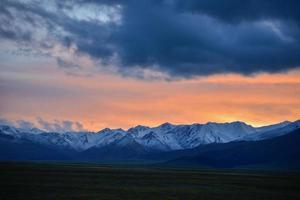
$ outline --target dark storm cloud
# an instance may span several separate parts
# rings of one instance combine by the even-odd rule
[[[7,9],[6,1],[4,1],[0,3],[0,39],[25,40],[30,40],[31,35],[29,31],[24,31],[19,28],[17,24],[14,24],[15,20],[15,16],[13,16],[11,12]]]
[[[141,0],[114,1],[100,0],[91,0],[87,1],[77,1],[76,5],[73,1],[57,1],[57,11],[50,11],[44,6],[36,4],[8,3],[8,1],[3,1],[1,10],[7,10],[0,15],[7,17],[12,15],[9,28],[0,25],[0,37],[5,38],[10,38],[6,35],[12,35],[24,32],[14,18],[18,17],[31,24],[37,24],[47,29],[54,38],[66,47],[76,46],[77,53],[87,54],[94,59],[99,59],[105,64],[113,64],[128,74],[128,70],[139,68],[152,69],[161,71],[177,77],[191,77],[201,75],[232,72],[244,74],[250,74],[264,71],[271,72],[286,71],[300,66],[300,33],[299,5],[298,1],[286,0],[260,0],[239,1],[193,0],[188,1],[170,0],[155,0],[151,1]],[[94,20],[79,19],[68,16],[65,12],[76,12],[75,5],[83,6],[87,4],[114,6],[120,5],[119,11],[121,16],[120,23],[111,22],[105,23],[99,23]],[[13,14],[7,7],[16,9],[20,15]],[[1,30],[10,30],[15,34],[7,34]],[[18,27],[21,31],[16,32]],[[31,30],[33,35],[35,30]]]
[[[232,22],[249,21],[263,19],[277,19],[290,20],[300,23],[300,14],[299,9],[300,5],[300,1],[294,0],[232,0],[228,1],[212,0],[190,0],[186,1],[180,0],[174,0],[176,8],[184,12],[189,11],[206,14],[228,22]]]

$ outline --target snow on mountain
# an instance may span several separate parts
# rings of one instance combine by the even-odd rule
[[[266,127],[258,128],[256,129],[258,130],[256,134],[249,135],[242,138],[242,140],[249,141],[255,141],[269,139],[283,135],[284,135],[297,129],[300,128],[300,120],[293,122],[284,122]]]
[[[140,144],[149,149],[158,150],[164,151],[171,150],[169,146],[163,143],[159,138],[155,132],[151,131],[143,136],[144,137],[139,138],[135,138],[136,141]]]
[[[43,144],[47,144],[56,145],[73,149],[80,151],[85,150],[92,147],[100,147],[105,146],[116,141],[116,140],[120,139],[126,135],[125,131],[121,129],[116,129],[114,130],[106,128],[96,133],[90,132],[77,132],[55,133],[43,133],[38,136],[40,137],[36,137],[35,141]]]
[[[253,127],[240,122],[234,122],[232,123],[226,123],[222,124],[218,123],[196,124],[188,125],[180,125],[176,126],[171,124],[163,124],[150,130],[155,133],[155,138],[160,141],[171,149],[181,149],[192,148],[198,146],[202,144],[217,143],[223,143],[232,141],[236,139],[255,132],[255,130]]]
[[[288,121],[284,121],[276,124],[265,126],[260,127],[256,128],[257,132],[264,132],[273,130],[284,127],[292,123],[293,122]]]
[[[242,122],[222,123],[221,124],[217,123],[211,123],[211,122],[202,126],[201,131],[200,129],[200,134],[197,134],[197,138],[203,142],[201,143],[224,143],[232,141],[245,136],[256,132],[255,128]]]
[[[37,143],[50,146],[57,146],[61,148],[67,148],[82,151],[92,148],[101,148],[110,145],[130,145],[137,144],[149,150],[166,151],[193,148],[203,144],[218,143],[225,143],[237,140],[262,140],[283,135],[300,127],[300,121],[292,122],[284,122],[274,125],[256,128],[246,124],[247,123],[236,121],[238,122],[224,123],[215,123],[211,122],[204,124],[180,125],[174,125],[169,123],[165,123],[153,128],[141,125],[131,128],[126,131],[122,129],[111,129],[107,128],[95,133],[96,132],[69,132],[63,133],[47,132],[34,128],[27,130],[15,128],[7,125],[0,125],[0,134],[10,135],[16,138],[25,139]]]
[[[128,129],[127,133],[128,132],[131,135],[133,135],[133,137],[138,137],[138,138],[142,137],[146,134],[150,132],[148,131],[152,128],[145,126],[139,125],[137,126],[136,126],[132,128]]]
[[[115,141],[120,139],[127,135],[127,132],[122,129],[109,129],[107,128],[100,131],[92,138],[95,145],[95,146],[99,147],[104,146],[110,144]]]

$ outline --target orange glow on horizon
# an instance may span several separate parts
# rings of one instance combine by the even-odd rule
[[[22,76],[12,71],[2,73],[0,77],[3,83],[10,85],[9,90],[1,91],[2,95],[0,111],[2,115],[11,120],[25,119],[35,121],[38,116],[50,121],[54,119],[80,121],[87,130],[97,131],[106,127],[126,129],[139,124],[150,126],[156,126],[165,122],[180,124],[205,123],[209,121],[221,122],[244,121],[254,126],[260,126],[287,120],[293,121],[300,118],[300,72],[296,70],[283,74],[260,74],[250,77],[233,74],[208,76],[189,80],[165,81],[161,80],[149,81],[107,74],[99,74],[89,77],[67,75],[56,68],[49,68],[46,79],[44,75],[45,70],[29,70],[22,72]]]

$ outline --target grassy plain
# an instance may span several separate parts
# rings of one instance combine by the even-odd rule
[[[300,174],[292,172],[268,172],[237,170],[215,170],[193,169],[182,169],[151,167],[114,165],[76,164],[14,163],[0,163],[0,199],[41,199],[45,200],[68,199],[82,199],[86,200],[101,199],[112,200],[110,199],[151,200],[174,200],[179,199],[186,200],[195,199],[199,200],[204,199],[210,200],[227,199],[251,200],[292,199],[300,199]]]

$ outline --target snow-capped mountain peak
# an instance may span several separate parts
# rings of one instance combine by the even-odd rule
[[[170,123],[165,123],[153,128],[145,126],[139,125],[129,129],[126,131],[122,129],[112,129],[106,128],[98,132],[68,132],[64,133],[46,132],[36,128],[26,130],[4,125],[0,125],[0,134],[10,135],[17,139],[25,139],[37,143],[54,147],[73,149],[79,151],[83,151],[90,148],[101,148],[111,144],[128,145],[133,144],[137,144],[146,149],[152,150],[165,151],[180,149],[194,148],[198,146],[213,143],[225,143],[238,140],[261,140],[276,137],[285,134],[298,128],[300,128],[300,121],[290,122],[287,121],[272,125],[257,128],[240,121],[228,123],[220,123],[210,122],[205,124],[179,125],[174,125]]]
[[[168,122],[164,123],[158,126],[159,128],[166,129],[170,129],[174,128],[175,125],[172,124]]]

